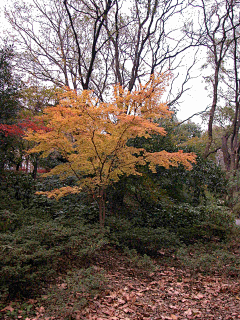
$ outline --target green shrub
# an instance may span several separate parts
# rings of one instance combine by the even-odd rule
[[[229,252],[227,248],[205,246],[197,244],[192,246],[185,247],[181,247],[177,252],[177,257],[184,267],[187,267],[191,270],[195,272],[201,272],[210,274],[213,273],[222,273],[220,274],[239,276],[240,274],[240,257],[233,253]]]
[[[214,205],[202,206],[194,207],[188,204],[182,204],[178,205],[173,205],[166,207],[161,210],[159,208],[158,221],[156,215],[155,221],[155,225],[162,226],[166,229],[176,234],[180,240],[187,244],[200,240],[205,241],[209,241],[214,238],[221,240],[225,240],[231,234],[235,222],[235,218],[226,207]]]
[[[0,232],[2,232],[11,231],[11,232],[15,230],[16,228],[21,226],[21,221],[17,215],[7,210],[0,210]]]
[[[233,208],[233,212],[234,214],[237,218],[240,217],[240,202],[239,202],[235,204]]]
[[[23,207],[27,207],[30,203],[34,195],[35,185],[35,181],[30,174],[19,172],[4,172],[0,177],[0,183],[1,187],[0,190],[1,196],[6,200],[1,202],[0,209],[10,209],[9,204],[13,201],[21,202]]]
[[[173,233],[164,228],[160,228],[138,227],[134,226],[129,220],[121,218],[112,217],[107,219],[107,224],[110,228],[110,233],[111,239],[115,239],[115,241],[122,246],[126,246],[131,249],[136,249],[139,253],[144,254],[155,255],[163,248],[173,248],[179,245],[179,240],[177,236]]]
[[[29,295],[33,293],[48,279],[52,277],[60,270],[64,271],[72,261],[81,265],[87,264],[95,254],[107,241],[102,232],[98,227],[84,225],[76,221],[75,225],[68,225],[68,221],[64,226],[64,222],[52,221],[46,222],[35,220],[34,224],[22,227],[22,228],[11,233],[10,232],[0,234],[0,286],[2,293],[11,297],[18,295]]]
[[[110,227],[112,239],[130,248],[135,248],[139,253],[156,254],[162,248],[172,248],[179,245],[180,241],[188,245],[197,241],[210,241],[214,239],[219,241],[226,240],[233,230],[235,223],[235,218],[226,207],[214,205],[202,206],[194,207],[188,204],[170,205],[166,205],[161,208],[155,208],[151,211],[145,212],[138,210],[133,217],[126,218],[114,217],[108,217],[106,223]],[[148,223],[143,223],[148,217]]]
[[[154,271],[155,269],[155,265],[154,265],[152,260],[149,256],[145,254],[142,256],[138,254],[136,249],[129,249],[127,246],[124,250],[124,252],[128,258],[130,263],[135,267],[150,271]]]

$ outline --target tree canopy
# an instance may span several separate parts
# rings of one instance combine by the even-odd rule
[[[84,91],[79,95],[74,91],[68,90],[62,95],[60,103],[55,107],[46,108],[41,118],[46,124],[48,130],[30,131],[25,139],[36,142],[36,146],[30,150],[31,153],[42,152],[42,156],[46,157],[54,151],[59,153],[66,160],[52,169],[47,175],[59,175],[63,178],[76,175],[79,187],[86,187],[99,203],[100,215],[100,223],[104,224],[105,208],[105,195],[107,186],[119,180],[121,175],[141,175],[136,166],[147,165],[154,172],[157,165],[167,168],[183,164],[187,169],[191,169],[191,163],[195,161],[195,155],[191,153],[185,153],[181,151],[170,153],[163,150],[158,152],[148,152],[143,148],[137,148],[128,145],[129,139],[137,136],[146,138],[153,134],[166,135],[166,131],[154,120],[161,118],[168,117],[172,114],[165,103],[159,102],[164,91],[167,75],[162,75],[158,77],[153,76],[145,85],[140,85],[138,89],[131,93],[118,85],[114,87],[113,96],[108,103],[101,102],[94,97],[91,91]],[[67,193],[77,192],[76,187],[63,188],[44,193],[51,197],[59,198]]]

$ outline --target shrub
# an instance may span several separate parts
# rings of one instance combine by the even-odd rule
[[[155,229],[147,227],[138,227],[133,225],[129,220],[121,218],[112,217],[107,219],[107,224],[110,228],[111,239],[115,239],[116,242],[121,245],[126,246],[131,249],[136,249],[139,253],[144,254],[156,255],[162,248],[173,248],[179,245],[179,240],[177,236],[166,229],[160,227]]]
[[[7,210],[0,210],[0,232],[14,231],[17,227],[21,226],[21,221],[17,215]]]
[[[60,270],[65,271],[68,266],[67,263],[72,264],[72,261],[81,265],[87,264],[95,254],[107,241],[102,232],[98,227],[92,226],[88,226],[76,221],[75,225],[64,224],[64,222],[52,221],[46,222],[35,220],[32,225],[24,226],[17,231],[0,234],[0,286],[2,293],[11,298],[17,295],[29,295],[34,293],[46,280],[51,278]]]
[[[210,241],[214,239],[219,241],[226,240],[231,233],[235,224],[235,218],[226,207],[215,205],[202,206],[194,207],[188,204],[172,204],[162,206],[162,208],[153,208],[152,211],[144,212],[139,210],[130,218],[109,217],[106,223],[110,228],[112,238],[120,244],[126,245],[130,248],[135,248],[138,252],[150,254],[156,254],[159,248],[172,248],[179,245],[180,241],[188,245],[197,241]],[[145,221],[147,219],[148,223]]]
[[[226,207],[214,205],[202,206],[194,207],[188,204],[181,204],[179,205],[172,205],[166,206],[161,209],[154,209],[155,217],[151,225],[156,228],[163,227],[176,235],[183,243],[189,244],[200,240],[205,241],[209,241],[214,238],[222,241],[223,240],[227,239],[231,232],[235,223],[235,218]]]
[[[31,175],[29,174],[24,173],[20,172],[3,172],[0,178],[1,186],[1,196],[6,200],[1,202],[1,209],[9,209],[8,205],[11,204],[11,200],[20,201],[23,207],[27,207],[30,203],[33,196],[34,196],[35,182]]]
[[[224,274],[230,276],[239,276],[240,272],[240,257],[231,252],[228,251],[228,248],[220,247],[216,248],[211,246],[201,246],[199,244],[191,246],[185,247],[181,247],[177,252],[177,257],[182,264],[186,267],[195,272],[212,273],[219,273]]]
[[[127,246],[124,250],[124,252],[128,258],[129,262],[135,267],[150,271],[154,271],[155,270],[155,266],[153,263],[153,262],[149,256],[145,254],[142,256],[137,253],[136,249],[129,249]]]

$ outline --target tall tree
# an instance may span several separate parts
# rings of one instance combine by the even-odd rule
[[[4,47],[0,49],[0,122],[5,124],[13,122],[17,115],[19,111],[20,107],[19,98],[20,80],[13,72],[13,67],[12,63],[14,58],[12,47],[8,46],[4,46]]]
[[[16,119],[20,108],[19,95],[20,83],[20,79],[15,75],[14,75],[12,62],[13,58],[13,51],[11,46],[5,46],[0,49],[0,148],[1,152],[0,165],[0,169],[4,168],[5,164],[10,163],[13,159],[14,152],[15,148],[15,142],[8,134],[4,134],[4,128],[12,125]],[[14,128],[10,129],[14,131]]]
[[[212,149],[213,135],[213,126],[216,113],[220,103],[220,87],[222,83],[222,79],[221,75],[225,65],[229,63],[229,53],[236,40],[236,31],[239,26],[239,19],[233,14],[238,8],[237,1],[229,0],[213,0],[209,1],[205,0],[199,0],[201,1],[192,2],[192,6],[197,9],[200,14],[200,22],[199,31],[196,33],[192,32],[191,36],[196,35],[199,37],[201,34],[201,43],[207,50],[207,61],[204,67],[212,69],[212,74],[205,78],[211,86],[211,91],[212,101],[208,115],[209,116],[208,123],[208,141],[205,148],[204,157],[207,158],[212,153],[216,151]]]
[[[184,22],[183,14],[188,5],[188,1],[184,0],[180,1],[176,0],[146,0],[142,1],[136,0],[130,3],[125,0],[108,0],[104,2],[99,0],[88,1],[52,0],[46,3],[41,0],[34,0],[28,5],[22,0],[15,2],[13,9],[7,8],[6,15],[13,28],[14,39],[21,49],[19,53],[19,69],[41,80],[53,82],[57,86],[69,86],[74,89],[91,89],[104,102],[112,84],[118,83],[132,91],[136,85],[149,78],[153,72],[160,72],[168,70],[174,72],[181,62],[181,58],[189,48],[199,45],[198,39],[190,38],[181,32]],[[186,81],[189,77],[189,72],[183,82],[183,86],[172,100],[176,103],[176,95],[178,99],[185,90]],[[179,26],[174,26],[177,19]]]
[[[226,89],[222,97],[223,102],[225,107],[223,110],[228,110],[232,113],[232,117],[230,117],[230,123],[228,123],[228,130],[226,130],[222,136],[222,149],[225,166],[228,171],[235,171],[239,168],[240,152],[239,127],[240,129],[240,78],[239,74],[240,62],[240,52],[239,48],[240,32],[239,16],[235,14],[237,13],[236,8],[240,9],[239,5],[235,4],[237,5],[231,7],[229,17],[231,29],[231,33],[229,41],[231,41],[231,45],[227,56],[227,60],[223,70],[222,80]]]
[[[67,15],[62,1],[58,0],[52,0],[47,3],[37,0],[33,0],[30,4],[23,1],[15,1],[12,8],[8,7],[5,13],[8,20],[12,26],[13,30],[12,37],[16,47],[21,48],[16,56],[19,70],[41,81],[45,81],[50,82],[59,87],[64,86],[72,86],[75,90],[78,86],[78,82],[77,57],[72,33]]]

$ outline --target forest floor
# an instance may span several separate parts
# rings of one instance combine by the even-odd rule
[[[233,278],[217,275],[206,276],[199,273],[193,273],[180,267],[168,266],[164,263],[154,261],[155,271],[147,271],[143,268],[133,267],[126,255],[122,254],[111,248],[106,248],[96,260],[93,268],[97,274],[103,272],[105,280],[102,290],[95,295],[77,291],[77,289],[69,288],[69,282],[60,276],[55,285],[58,289],[55,302],[47,303],[47,294],[42,301],[31,299],[27,302],[34,310],[36,316],[23,316],[23,311],[19,310],[14,314],[15,305],[11,303],[2,310],[3,319],[49,320],[72,319],[101,320],[105,319],[112,320],[125,319],[146,320],[169,319],[173,320],[188,319],[222,320],[235,319],[240,319],[240,278]],[[85,304],[78,308],[77,302],[85,295]]]

